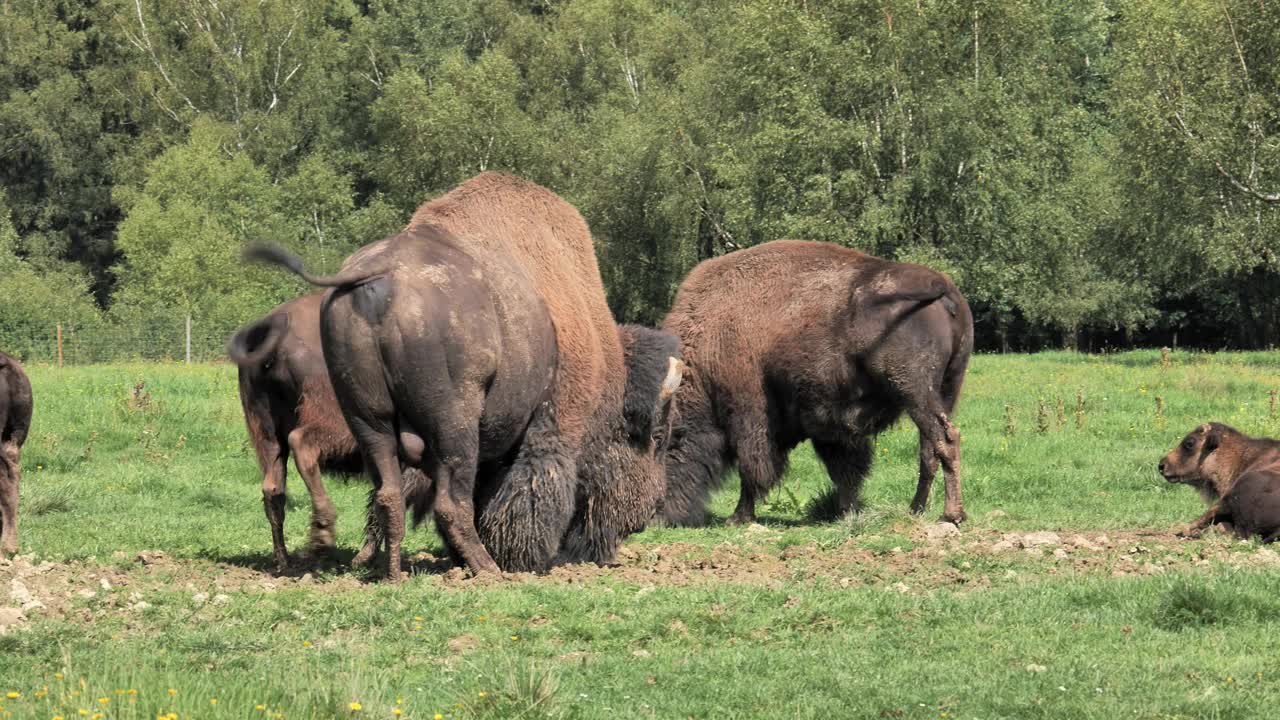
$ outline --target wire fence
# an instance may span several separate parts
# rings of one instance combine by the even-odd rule
[[[0,350],[16,357],[25,364],[84,365],[135,360],[203,362],[226,360],[225,348],[228,337],[237,330],[236,326],[210,326],[191,318],[180,318],[175,323],[140,327],[129,327],[107,324],[88,327],[57,323],[47,328],[36,327],[0,328]]]

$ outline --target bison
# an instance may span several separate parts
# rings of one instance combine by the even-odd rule
[[[19,546],[17,517],[19,501],[20,471],[19,462],[21,449],[27,437],[32,416],[33,404],[31,387],[22,365],[14,358],[0,351],[0,556],[17,554]]]
[[[555,560],[574,517],[579,481],[578,457],[606,457],[622,422],[625,374],[622,344],[606,303],[589,230],[576,209],[547,189],[504,173],[484,173],[420,207],[400,234],[366,246],[349,257],[338,274],[321,278],[306,272],[298,259],[276,248],[251,248],[249,256],[283,265],[316,285],[329,287],[320,310],[321,340],[337,399],[372,472],[389,552],[388,576],[398,580],[403,522],[400,458],[406,455],[407,437],[422,438],[422,457],[414,459],[435,483],[434,513],[447,543],[473,571],[544,570]],[[583,465],[584,482],[598,486],[609,482],[597,474],[610,463]]]
[[[284,536],[287,463],[291,453],[312,501],[309,553],[325,554],[334,548],[336,511],[326,492],[321,476],[322,469],[358,472],[364,466],[356,443],[341,413],[327,371],[320,342],[319,313],[323,293],[312,293],[279,305],[265,317],[243,327],[228,340],[228,356],[238,365],[239,391],[250,438],[263,473],[263,505],[272,530],[274,564],[277,572],[287,572],[288,558]],[[406,501],[413,509],[414,525],[419,524],[430,510],[431,492],[429,481],[415,468],[405,471]],[[367,522],[367,538],[361,557],[373,554],[379,538],[374,525]]]
[[[675,394],[681,383],[684,367],[679,355],[679,339],[672,334],[635,325],[621,325],[618,330],[624,350],[626,377],[622,421],[612,423],[614,432],[607,442],[593,443],[578,462],[580,479],[573,521],[562,545],[558,563],[586,562],[611,563],[622,540],[628,535],[644,529],[659,507],[666,489],[665,476],[660,457],[670,432]]]
[[[704,524],[709,493],[719,486],[729,466],[737,464],[742,480],[740,500],[730,522],[753,522],[756,502],[781,480],[790,449],[811,439],[836,488],[836,510],[841,514],[857,508],[861,485],[872,463],[872,439],[906,412],[919,429],[919,482],[910,508],[917,513],[924,510],[940,462],[945,473],[945,520],[958,523],[964,519],[960,485],[960,437],[951,421],[973,346],[972,316],[965,300],[947,276],[922,266],[888,261],[833,244],[804,241],[774,241],[699,263],[680,287],[663,328],[679,336],[687,374],[676,399],[680,418],[666,453],[667,490],[661,514],[670,525]]]
[[[1203,424],[1191,432],[1158,463],[1158,470],[1168,482],[1186,484],[1196,488],[1211,507],[1180,534],[1197,538],[1210,524],[1222,524],[1242,540],[1258,535],[1265,544],[1280,539],[1280,441],[1248,436],[1225,424],[1212,422]]]

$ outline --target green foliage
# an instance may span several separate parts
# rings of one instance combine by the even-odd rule
[[[330,269],[353,247],[396,229],[418,203],[485,169],[510,170],[548,185],[579,207],[593,228],[612,309],[623,320],[658,323],[682,277],[700,260],[784,236],[829,241],[949,271],[972,302],[981,346],[1077,345],[1095,340],[1153,342],[1268,346],[1280,342],[1280,114],[1275,49],[1280,42],[1280,9],[1245,0],[972,2],[901,0],[882,2],[575,0],[565,2],[338,0],[316,3],[150,0],[10,0],[0,5],[0,179],[18,238],[16,254],[41,274],[79,264],[100,306],[127,325],[186,310],[237,323],[299,289],[289,281],[240,268],[234,252],[246,239],[279,239]]]

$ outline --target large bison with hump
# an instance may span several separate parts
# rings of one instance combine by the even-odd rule
[[[543,570],[556,560],[609,560],[560,553],[572,525],[611,521],[594,513],[577,513],[579,487],[609,486],[610,472],[637,455],[608,449],[626,438],[624,412],[624,351],[605,299],[589,230],[576,209],[545,188],[509,175],[486,172],[418,208],[404,232],[356,251],[335,276],[317,277],[305,272],[296,258],[271,248],[251,249],[251,256],[284,265],[314,284],[331,287],[321,306],[321,339],[337,399],[372,472],[387,543],[389,578],[398,579],[403,522],[400,458],[421,467],[435,484],[434,515],[448,546],[474,571]]]
[[[19,466],[20,452],[28,434],[33,408],[31,385],[21,365],[15,358],[0,351],[0,556],[16,554],[19,548],[17,519],[19,500],[20,472]]]
[[[249,436],[263,474],[263,504],[272,532],[274,566],[278,572],[286,572],[289,563],[284,535],[287,465],[290,454],[307,488],[312,504],[308,551],[313,554],[327,554],[335,545],[336,510],[324,487],[321,470],[359,472],[363,466],[359,448],[342,415],[330,381],[321,346],[319,316],[323,293],[312,293],[278,305],[263,318],[245,325],[228,340],[227,354],[238,367],[239,391]],[[417,469],[407,469],[404,475],[406,485],[405,496],[413,510],[415,526],[430,512],[430,484]],[[378,539],[375,525],[369,524],[363,556],[371,555]]]
[[[781,480],[790,449],[811,439],[835,486],[836,512],[856,510],[860,488],[872,462],[872,439],[906,411],[920,431],[920,479],[910,508],[917,513],[924,510],[940,462],[945,472],[945,519],[957,523],[965,518],[961,500],[959,433],[951,421],[972,349],[972,318],[966,302],[947,276],[921,266],[891,262],[833,244],[803,241],[774,241],[698,264],[681,286],[663,328],[679,336],[688,372],[676,399],[680,418],[666,455],[667,489],[661,516],[672,525],[704,524],[708,499],[731,465],[737,464],[742,480],[740,500],[731,522],[753,522],[756,502]]]

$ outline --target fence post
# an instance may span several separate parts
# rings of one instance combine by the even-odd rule
[[[61,324],[59,321],[56,325],[57,360],[58,367],[63,368],[63,341]]]
[[[191,317],[189,312],[186,317],[185,348],[186,365],[191,363]]]

